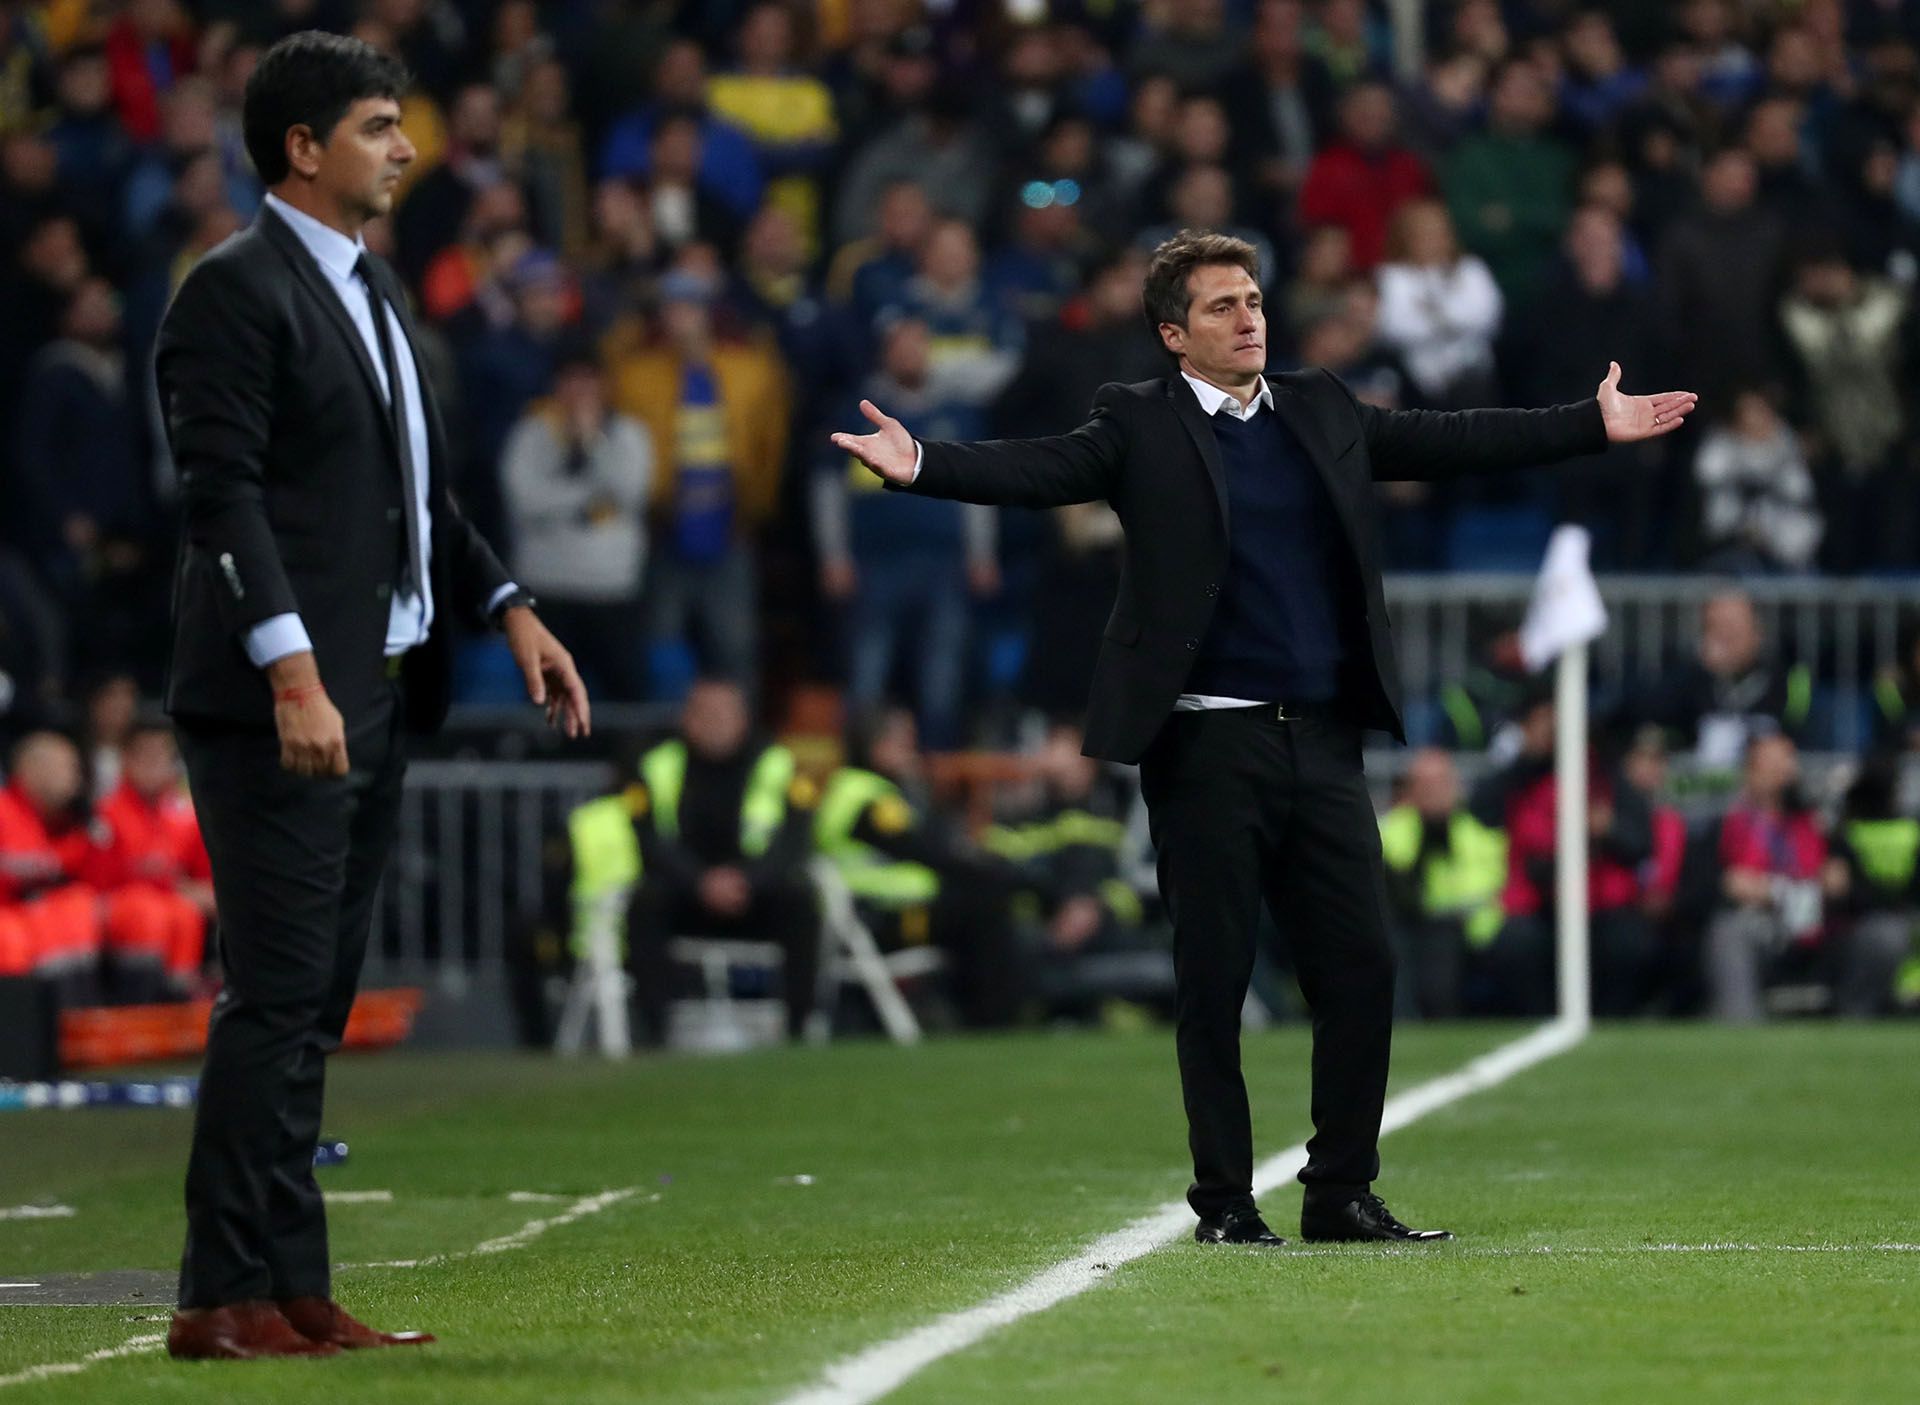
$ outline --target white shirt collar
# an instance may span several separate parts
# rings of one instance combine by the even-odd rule
[[[1220,412],[1223,407],[1237,419],[1248,420],[1263,406],[1271,411],[1273,407],[1271,384],[1262,375],[1259,394],[1243,408],[1237,398],[1228,392],[1183,371],[1181,376],[1192,389],[1203,412],[1210,417]]]
[[[340,282],[346,282],[354,276],[354,268],[365,246],[363,237],[350,238],[269,192],[265,197],[265,203],[286,222],[317,262]]]

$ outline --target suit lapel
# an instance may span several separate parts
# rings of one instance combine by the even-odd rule
[[[1360,538],[1352,503],[1335,466],[1336,462],[1331,449],[1315,418],[1309,411],[1301,394],[1287,385],[1282,378],[1268,377],[1267,382],[1272,391],[1275,411],[1296,437],[1321,478],[1329,496],[1351,539],[1356,543]]]
[[[268,207],[263,206],[258,217],[262,228],[290,265],[297,279],[304,285],[334,323],[358,366],[390,446],[394,448],[392,422],[373,361],[357,328],[336,294],[315,265],[311,255],[295,233]]]
[[[1168,394],[1174,406],[1177,417],[1188,434],[1200,456],[1209,478],[1224,532],[1229,526],[1228,497],[1223,468],[1212,426],[1189,385],[1177,372],[1168,382]]]

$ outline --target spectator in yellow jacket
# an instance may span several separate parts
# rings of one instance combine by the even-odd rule
[[[654,640],[683,639],[693,648],[699,669],[750,684],[756,673],[757,576],[753,535],[775,509],[789,432],[790,396],[786,369],[778,353],[767,346],[725,343],[714,336],[711,301],[719,282],[682,266],[661,280],[658,341],[616,358],[613,373],[615,406],[647,427],[656,450],[651,498],[655,532],[650,588],[649,633]]]

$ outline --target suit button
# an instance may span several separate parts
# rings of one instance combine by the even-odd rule
[[[389,507],[386,511],[386,519],[390,522],[399,522],[401,515],[401,508],[397,507]]]
[[[389,598],[391,593],[391,585],[386,582],[381,582],[376,586],[375,591],[376,599],[385,600]]]
[[[1194,638],[1190,638],[1185,641],[1185,648],[1189,651],[1196,651],[1199,643],[1198,639]]]

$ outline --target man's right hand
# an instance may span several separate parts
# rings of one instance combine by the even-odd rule
[[[266,671],[275,696],[274,720],[280,742],[282,768],[302,776],[347,776],[349,768],[343,718],[325,693],[313,654],[307,650],[275,661]]]
[[[724,865],[705,870],[699,881],[699,894],[703,904],[718,915],[726,917],[737,917],[745,912],[751,901],[751,886],[746,876],[738,867]]]
[[[869,400],[862,399],[859,407],[863,415],[877,427],[875,432],[863,435],[838,432],[830,436],[831,442],[889,481],[903,485],[912,483],[918,455],[913,438],[897,420],[887,415]]]

